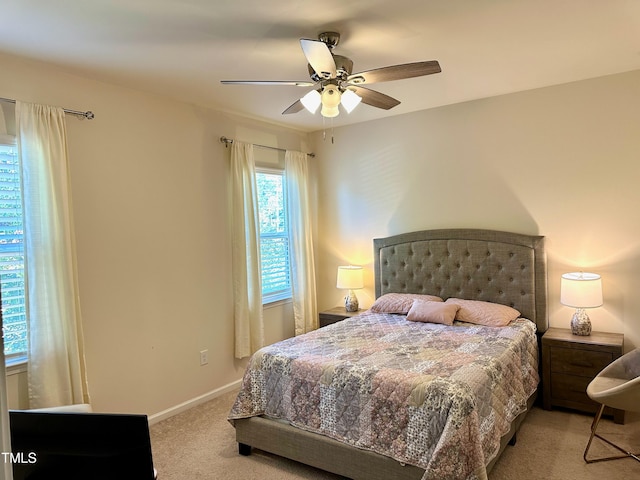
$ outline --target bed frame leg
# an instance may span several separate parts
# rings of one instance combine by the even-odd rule
[[[508,443],[510,446],[514,446],[516,444],[517,440],[517,432],[515,432],[511,439],[510,439]]]
[[[249,445],[241,443],[238,443],[238,448],[239,454],[243,456],[247,456],[251,455],[251,450],[253,448]]]

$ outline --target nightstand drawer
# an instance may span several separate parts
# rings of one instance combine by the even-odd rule
[[[586,389],[591,380],[591,377],[576,376],[557,373],[552,376],[551,383],[551,395],[554,400],[568,400],[568,401],[588,404],[593,403],[586,393]]]
[[[603,352],[555,347],[551,347],[550,354],[551,368],[553,372],[589,377],[593,378],[605,367],[612,362],[613,356],[607,352]]]
[[[586,393],[586,389],[591,380],[614,360],[622,355],[624,342],[624,335],[614,333],[594,332],[589,336],[574,336],[569,329],[556,328],[550,327],[544,334],[541,340],[543,405],[545,409],[550,409],[554,406],[595,413],[600,405],[591,400]],[[604,414],[613,415],[615,423],[624,423],[624,411],[606,408]]]

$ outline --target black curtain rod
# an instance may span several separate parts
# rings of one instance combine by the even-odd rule
[[[275,150],[279,151],[286,152],[286,149],[264,145],[256,144],[252,144],[257,147]],[[235,141],[224,136],[221,137],[220,138],[220,142],[226,145],[231,144]],[[313,158],[315,157],[315,153],[307,153],[305,154]]]
[[[65,114],[69,114],[81,117],[83,117],[89,120],[94,119],[95,117],[94,113],[90,111],[83,112],[75,110],[65,109],[63,109],[65,113]],[[17,100],[5,98],[0,97],[0,101],[2,101],[15,104]]]

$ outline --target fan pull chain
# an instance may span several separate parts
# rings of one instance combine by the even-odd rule
[[[334,133],[333,116],[331,119],[331,143],[334,144]]]
[[[322,116],[323,128],[323,141],[326,141],[326,117]]]
[[[326,141],[326,129],[327,131],[326,124],[326,117],[322,116],[323,124],[323,141]],[[331,133],[331,143],[334,144],[334,133],[333,118],[331,118],[331,123],[330,127]]]

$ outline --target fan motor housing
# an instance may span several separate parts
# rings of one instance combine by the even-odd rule
[[[332,54],[336,67],[336,78],[342,80],[346,80],[348,76],[352,74],[353,68],[353,61],[346,57],[340,55]],[[319,76],[311,66],[312,65],[308,64],[308,68],[309,74],[312,80],[316,82],[325,79]]]
[[[331,49],[338,45],[340,38],[340,34],[337,32],[323,32],[318,35],[318,39],[327,45]]]

